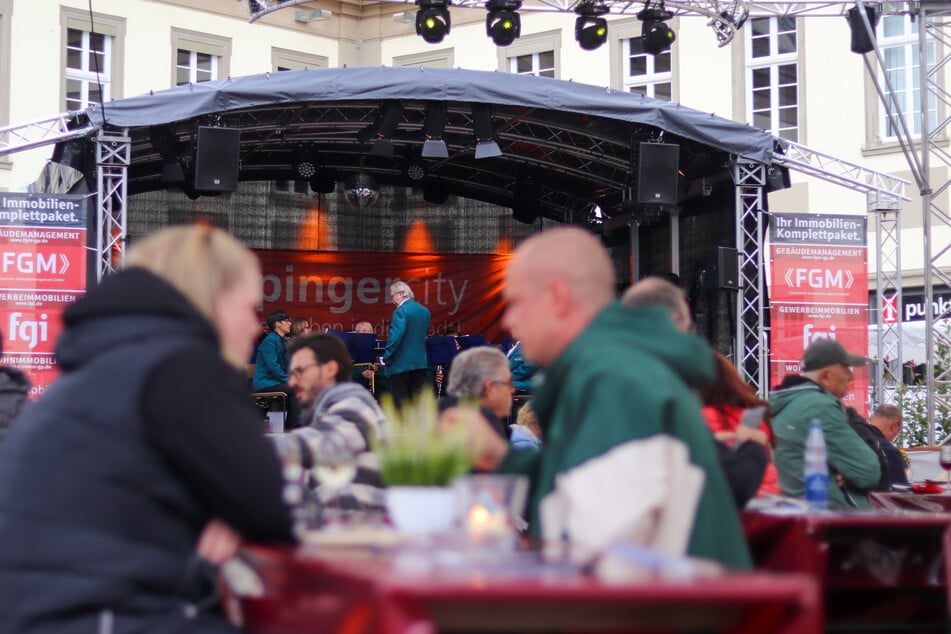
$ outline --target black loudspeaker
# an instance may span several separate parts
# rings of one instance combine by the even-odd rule
[[[231,128],[198,127],[195,157],[194,178],[194,188],[197,193],[209,193],[232,192],[237,190],[239,170],[240,142],[240,130]]]
[[[676,205],[678,199],[679,144],[644,143],[639,143],[637,158],[636,202],[642,204]]]
[[[706,274],[706,284],[708,289],[716,288],[721,289],[739,289],[738,254],[736,249],[728,247],[712,247],[707,251]]]

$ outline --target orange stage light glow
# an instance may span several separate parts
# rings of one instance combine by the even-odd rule
[[[402,250],[407,253],[434,253],[435,249],[430,231],[428,226],[423,220],[417,219],[413,223],[406,234]]]

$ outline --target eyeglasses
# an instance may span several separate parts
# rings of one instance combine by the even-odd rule
[[[404,294],[404,291],[398,291],[391,293],[390,296],[391,299],[395,299],[396,297]]]
[[[289,370],[289,377],[294,378],[300,379],[305,371],[310,368],[315,366],[319,366],[324,364],[318,361],[308,364]]]
[[[514,387],[514,383],[512,379],[511,378],[505,381],[497,380],[491,380],[490,383],[498,385],[502,385],[507,386],[510,388]]]

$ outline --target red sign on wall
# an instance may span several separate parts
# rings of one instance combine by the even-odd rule
[[[835,339],[852,353],[866,356],[868,352],[867,315],[868,305],[866,229],[866,218],[858,216],[789,214],[772,214],[770,222],[771,258],[771,374],[774,385],[779,383],[786,374],[798,372],[803,351],[813,342],[820,339]],[[867,411],[868,374],[867,368],[856,368],[850,390],[843,401],[865,415]]]
[[[309,318],[315,331],[327,329],[350,331],[359,321],[369,321],[380,338],[386,338],[394,305],[389,303],[389,287],[396,279],[407,282],[415,294],[415,299],[429,309],[432,315],[430,335],[443,335],[455,330],[462,334],[481,334],[492,342],[502,335],[501,316],[505,305],[501,297],[503,275],[512,255],[428,254],[339,252],[258,251],[265,277],[262,317],[274,310],[286,310],[291,316]]]
[[[3,334],[3,363],[15,366],[27,373],[33,385],[31,398],[42,394],[58,374],[54,356],[55,344],[62,326],[62,312],[85,292],[87,268],[86,264],[87,224],[86,199],[80,196],[41,194],[1,193],[0,198],[0,328]]]

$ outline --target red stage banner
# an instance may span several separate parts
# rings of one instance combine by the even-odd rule
[[[86,200],[83,196],[43,194],[0,193],[0,327],[3,333],[3,363],[15,366],[26,372],[34,385],[30,395],[33,399],[42,394],[58,375],[54,355],[55,344],[62,326],[62,314],[65,308],[85,292],[87,268],[87,219]]]
[[[277,251],[258,251],[264,273],[264,300],[261,313],[263,319],[270,311],[281,309],[293,316],[310,319],[314,332],[328,329],[351,331],[359,321],[369,321],[380,339],[387,337],[393,305],[389,303],[389,286],[396,280],[406,281],[414,291],[416,300],[428,308],[432,315],[430,335],[444,335],[456,330],[461,334],[481,334],[491,341],[498,341],[502,335],[501,316],[505,305],[501,296],[503,275],[512,255],[424,254],[362,252],[301,252]]]
[[[862,216],[775,213],[770,216],[771,304],[771,325],[770,368],[773,385],[778,384],[786,374],[798,372],[803,351],[814,341],[827,338],[837,340],[850,352],[864,356],[868,355],[868,292],[866,218]],[[856,368],[850,390],[843,401],[866,416],[867,410],[869,374],[866,368]]]

